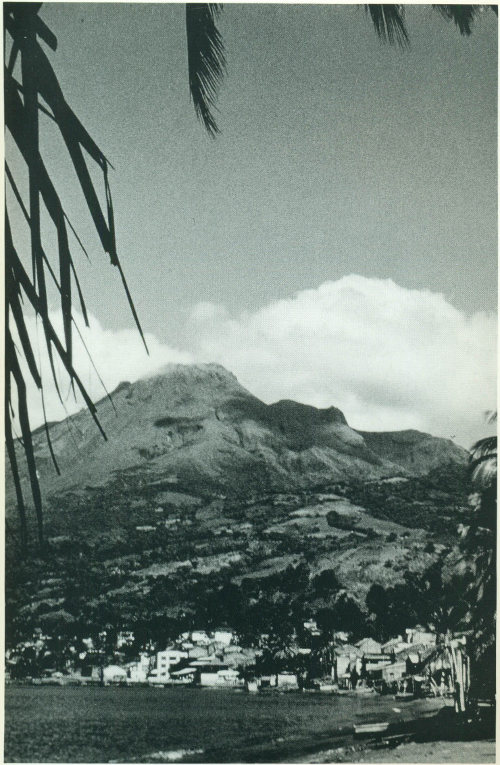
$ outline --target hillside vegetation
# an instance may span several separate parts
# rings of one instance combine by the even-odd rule
[[[361,434],[351,429],[338,408],[321,410],[286,400],[267,406],[240,386],[235,377],[219,366],[211,365],[190,367],[174,366],[154,378],[118,386],[111,401],[103,398],[97,409],[109,440],[104,442],[85,412],[51,426],[50,433],[63,475],[55,476],[43,433],[35,433],[40,479],[46,498],[47,557],[20,564],[15,560],[14,538],[16,519],[8,487],[8,540],[7,624],[8,642],[14,643],[35,627],[50,631],[89,633],[103,628],[132,629],[145,639],[194,627],[230,623],[251,639],[254,633],[321,612],[340,622],[364,623],[366,596],[373,584],[386,588],[404,584],[413,573],[417,577],[446,553],[459,523],[467,521],[466,452],[448,441],[411,431],[402,434]]]

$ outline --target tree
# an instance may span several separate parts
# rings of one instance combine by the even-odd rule
[[[471,482],[474,492],[471,497],[473,514],[470,525],[462,530],[461,548],[466,565],[470,568],[470,582],[466,591],[466,596],[469,606],[465,619],[465,625],[473,628],[473,634],[471,639],[473,680],[493,696],[495,691],[496,625],[496,575],[497,553],[496,548],[497,526],[497,435],[481,439],[472,447],[469,463]],[[497,412],[489,415],[489,422],[496,422]]]
[[[43,332],[55,387],[60,394],[60,381],[56,373],[55,359],[59,359],[74,391],[78,389],[102,435],[107,438],[97,416],[97,411],[73,365],[73,332],[78,331],[73,314],[73,290],[75,286],[83,317],[87,324],[87,313],[70,246],[70,233],[79,246],[83,246],[67,215],[40,152],[39,135],[39,114],[51,119],[63,138],[103,249],[119,272],[138,330],[144,339],[116,248],[113,208],[108,177],[110,163],[67,103],[55,73],[41,43],[56,51],[57,39],[38,14],[42,3],[4,3],[4,26],[9,40],[5,48],[8,58],[5,69],[5,111],[7,128],[25,161],[29,182],[29,203],[25,204],[11,168],[6,164],[7,181],[28,227],[30,238],[31,273],[26,269],[16,243],[16,235],[6,210],[5,225],[5,266],[6,302],[5,325],[5,402],[6,444],[16,495],[19,517],[21,550],[27,552],[28,526],[18,457],[24,453],[36,517],[39,546],[44,549],[42,498],[37,474],[26,394],[26,375],[30,375],[40,392],[44,409],[44,384],[25,322],[23,307],[27,304],[35,314]],[[186,6],[186,21],[189,85],[195,111],[211,136],[219,132],[213,113],[218,86],[225,67],[224,46],[215,22],[221,5],[192,3]],[[365,5],[379,38],[405,47],[409,42],[402,5]],[[437,5],[442,17],[454,22],[462,35],[470,35],[474,18],[483,6]],[[53,264],[44,248],[42,227],[43,205],[47,211],[57,234],[57,265]],[[62,336],[58,334],[49,316],[48,284],[56,287],[64,325]],[[88,168],[86,156],[101,170],[106,202],[102,206]],[[60,472],[50,438],[50,431],[45,419],[45,432],[55,471]],[[14,428],[19,420],[20,434]]]

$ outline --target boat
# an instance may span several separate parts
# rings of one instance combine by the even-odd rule
[[[376,692],[374,688],[363,684],[359,684],[354,691],[355,694],[373,694]]]
[[[328,682],[320,682],[319,685],[319,689],[321,692],[325,692],[334,693],[338,691],[338,686],[336,683]]]
[[[374,721],[372,722],[368,722],[356,724],[354,726],[354,731],[355,735],[378,735],[384,733],[388,729],[389,725],[389,721]]]

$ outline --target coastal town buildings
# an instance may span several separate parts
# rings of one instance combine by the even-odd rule
[[[262,635],[259,646],[251,648],[240,645],[238,636],[229,626],[211,630],[197,629],[183,633],[161,650],[155,651],[152,643],[133,658],[134,635],[132,631],[121,631],[116,635],[113,661],[107,662],[102,648],[97,648],[106,636],[103,632],[97,639],[84,638],[81,643],[84,650],[67,659],[64,667],[44,665],[39,682],[71,682],[109,684],[140,684],[156,686],[179,685],[193,685],[210,688],[231,688],[295,690],[307,688],[330,692],[375,689],[395,693],[400,682],[413,677],[436,693],[443,693],[450,685],[450,662],[439,648],[436,635],[416,627],[406,630],[404,636],[398,635],[382,644],[368,636],[353,644],[347,642],[348,635],[339,631],[325,639],[312,618],[304,626],[304,639],[308,643],[307,635],[318,638],[315,649],[314,642],[303,646],[295,635],[293,645],[277,650],[275,661],[269,653],[269,635]],[[20,659],[25,654],[42,655],[50,638],[37,631],[32,638],[8,653],[7,662],[8,677],[15,677]]]

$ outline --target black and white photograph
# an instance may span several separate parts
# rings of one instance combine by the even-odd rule
[[[498,5],[133,2],[4,2],[5,311],[4,316],[4,762],[16,763],[495,763],[496,696],[498,108]]]

